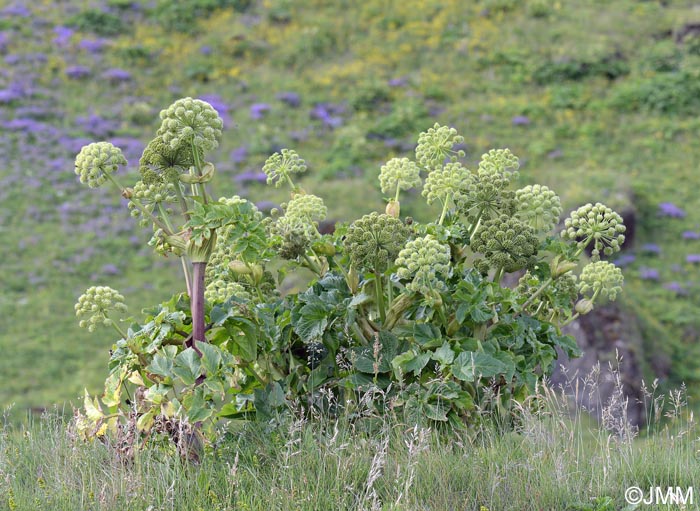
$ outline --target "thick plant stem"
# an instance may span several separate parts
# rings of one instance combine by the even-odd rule
[[[528,298],[526,302],[522,305],[521,309],[524,311],[554,280],[552,277],[551,277],[546,280],[538,290]]]
[[[187,262],[184,256],[180,257],[186,284],[187,294],[191,297],[192,295],[191,278],[189,269],[187,265]]]
[[[205,342],[204,294],[206,262],[194,262],[193,267],[192,292],[190,298],[191,304],[192,324],[193,322],[191,346],[196,349],[196,342]]]
[[[383,286],[382,282],[383,276],[379,273],[375,271],[374,273],[375,279],[375,288],[377,305],[381,321],[383,324],[386,320],[386,315],[384,299]]]

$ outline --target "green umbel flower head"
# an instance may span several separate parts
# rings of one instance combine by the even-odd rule
[[[539,246],[539,241],[533,229],[514,218],[507,215],[502,215],[485,222],[482,227],[476,234],[471,245],[474,252],[482,253],[491,268],[498,269],[502,268],[506,272],[513,272],[531,266],[534,262]]]
[[[353,222],[348,228],[344,242],[345,248],[349,255],[353,265],[358,271],[367,270],[383,273],[394,261],[405,244],[410,234],[410,229],[397,218],[384,214],[373,212]]]
[[[76,316],[86,318],[80,320],[79,325],[82,328],[87,328],[90,332],[94,331],[97,325],[103,325],[108,326],[112,324],[112,319],[109,318],[108,313],[113,310],[120,313],[124,313],[128,310],[124,302],[124,296],[117,291],[109,287],[103,286],[94,286],[87,289],[84,294],[79,297],[78,301],[75,305]]]
[[[224,302],[234,295],[242,299],[250,300],[250,295],[241,284],[234,282],[225,280],[220,278],[209,283],[206,287],[204,294],[205,300],[211,304]]]
[[[450,200],[456,205],[462,204],[466,199],[470,187],[473,181],[473,177],[469,171],[459,163],[449,163],[443,166],[438,166],[427,175],[422,194],[427,199],[427,203],[431,204],[437,200],[443,205]]]
[[[507,148],[505,149],[493,149],[482,155],[479,165],[479,171],[485,171],[483,172],[502,174],[506,175],[509,174],[516,178],[518,174],[517,171],[519,168],[519,159]]]
[[[618,293],[621,292],[624,279],[621,269],[606,261],[598,261],[590,263],[584,267],[580,276],[579,287],[579,292],[594,301],[598,298],[607,299],[611,301],[615,300]]]
[[[562,210],[561,203],[559,197],[551,190],[548,187],[536,184],[525,187],[515,192],[516,213],[519,219],[532,227],[538,232],[548,232],[555,227],[559,220]]]
[[[287,149],[282,149],[280,153],[275,153],[268,158],[265,163],[262,170],[267,176],[267,184],[273,184],[277,188],[281,187],[283,182],[287,182],[294,188],[291,178],[291,174],[300,174],[306,171],[307,167],[304,160],[303,161],[295,151]]]
[[[101,186],[107,179],[107,175],[116,172],[120,164],[126,166],[127,161],[123,155],[121,149],[108,142],[96,142],[84,146],[76,157],[75,162],[75,172],[80,178],[81,183],[87,183],[89,187],[94,188]]]
[[[468,189],[459,205],[460,212],[464,214],[469,222],[484,221],[503,214],[511,215],[515,212],[514,192],[507,189],[510,184],[509,178],[506,174],[480,169],[472,179]]]
[[[432,290],[438,290],[445,289],[445,285],[439,277],[448,277],[450,273],[450,247],[442,244],[428,234],[427,236],[410,241],[406,245],[400,252],[395,262],[399,267],[396,273],[399,278],[406,280],[412,279],[406,287],[410,290],[428,296]]]
[[[318,222],[324,220],[327,214],[327,209],[321,198],[310,194],[295,194],[288,204],[284,205],[285,215],[279,218],[273,223],[269,225],[270,233],[281,238],[280,256],[287,259],[293,259],[303,254],[314,239],[320,238],[317,227]]]
[[[151,184],[156,181],[163,180],[170,182],[175,182],[180,173],[187,172],[190,167],[194,165],[194,160],[192,146],[191,144],[178,145],[174,148],[164,141],[162,137],[158,136],[149,142],[144,150],[139,162],[139,169],[144,183]],[[202,157],[203,153],[199,150],[199,156]]]
[[[382,193],[393,196],[398,195],[398,191],[407,189],[420,187],[421,183],[420,170],[416,163],[406,158],[393,158],[380,168],[380,173],[379,177]]]
[[[223,122],[216,110],[208,102],[188,97],[176,101],[166,109],[160,112],[161,126],[157,133],[172,150],[184,145],[191,145],[203,151],[211,150],[217,147],[222,134]]]
[[[155,180],[150,184],[146,184],[142,181],[138,181],[134,186],[130,198],[135,199],[148,211],[152,213],[156,216],[160,216],[159,205],[165,206],[168,203],[174,203],[178,201],[175,191],[175,185],[173,183]],[[131,216],[136,217],[143,216],[143,212],[137,208],[133,201],[129,201],[128,207],[131,211]],[[146,226],[150,222],[149,218],[145,217],[141,221],[142,226]]]
[[[416,158],[419,165],[427,170],[431,170],[438,166],[443,164],[447,157],[453,162],[459,157],[464,157],[466,153],[462,150],[453,150],[454,144],[464,143],[464,137],[458,134],[456,129],[440,125],[436,122],[435,125],[419,135],[418,142],[416,149]]]
[[[625,239],[624,233],[626,229],[621,216],[608,207],[600,203],[593,205],[589,203],[572,212],[570,217],[565,220],[565,228],[561,233],[562,238],[577,242],[581,250],[588,246],[590,242],[594,241],[594,247],[591,258],[594,262],[599,260],[601,251],[608,256],[619,251],[621,246]]]

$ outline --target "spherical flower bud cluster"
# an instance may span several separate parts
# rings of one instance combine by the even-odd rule
[[[621,269],[613,264],[606,261],[598,261],[590,263],[584,267],[580,276],[579,287],[579,292],[584,295],[589,296],[593,302],[598,297],[612,301],[616,299],[617,294],[621,292],[624,279]]]
[[[282,149],[280,153],[275,153],[268,158],[265,163],[262,170],[267,176],[267,184],[274,184],[278,189],[284,181],[290,182],[292,174],[300,174],[306,171],[307,167],[304,160],[303,161],[295,151],[287,149]]]
[[[407,158],[393,158],[381,167],[379,177],[382,193],[387,194],[394,194],[399,190],[405,190],[420,187],[422,182],[420,176],[420,170],[417,164]]]
[[[451,127],[441,126],[437,122],[435,125],[419,135],[418,142],[416,149],[416,158],[419,165],[424,168],[430,170],[443,163],[447,157],[453,162],[459,157],[464,157],[466,153],[462,150],[453,150],[454,144],[459,144],[464,142],[464,137],[458,134],[457,130]]]
[[[188,97],[177,100],[168,108],[160,112],[161,126],[157,133],[172,150],[184,145],[191,145],[203,151],[211,150],[217,147],[222,134],[223,122],[216,110],[208,102]]]
[[[119,165],[126,165],[127,161],[119,148],[108,142],[96,142],[84,146],[76,157],[75,162],[75,172],[80,178],[81,183],[87,183],[89,187],[94,188],[101,186],[107,180],[107,175],[113,173],[118,169]]]
[[[164,141],[162,137],[158,136],[149,142],[143,152],[139,162],[139,171],[144,182],[148,184],[159,181],[163,181],[174,182],[180,173],[185,172],[194,164],[193,150],[191,144],[178,145],[177,147],[173,148]],[[204,154],[198,149],[200,158]]]
[[[399,278],[407,280],[413,279],[406,287],[410,290],[427,296],[431,294],[433,290],[445,289],[445,284],[438,278],[450,276],[450,247],[442,244],[428,234],[427,236],[410,241],[406,245],[400,252],[395,262],[399,267],[396,273]]]
[[[562,238],[578,242],[579,248],[585,248],[591,241],[595,242],[591,258],[594,262],[599,260],[601,251],[607,256],[619,251],[625,239],[624,233],[626,229],[621,216],[608,207],[600,203],[593,205],[589,203],[572,212],[570,217],[565,220],[565,228],[561,233]]]
[[[515,199],[517,215],[520,220],[534,228],[538,232],[547,232],[554,228],[558,222],[562,211],[560,199],[552,190],[545,186],[535,184],[523,188],[515,192]]]
[[[476,234],[471,245],[474,252],[482,253],[491,268],[502,269],[506,272],[513,272],[531,266],[534,262],[539,246],[539,241],[533,229],[516,219],[507,215],[502,215],[485,222],[482,227]]]
[[[296,194],[289,202],[286,207],[285,216],[292,218],[298,219],[303,222],[312,223],[316,226],[318,222],[324,220],[327,215],[327,208],[321,198],[312,194]]]
[[[493,149],[483,155],[479,164],[479,171],[484,171],[489,173],[504,174],[510,174],[514,177],[517,177],[519,166],[519,159],[507,148],[505,149]]]
[[[459,163],[449,163],[443,166],[438,166],[427,175],[422,194],[426,198],[429,205],[438,200],[443,204],[450,199],[457,205],[462,204],[466,199],[469,188],[472,183],[473,177],[469,171]]]
[[[124,302],[124,296],[117,291],[109,287],[103,286],[94,286],[87,289],[84,294],[79,297],[78,301],[75,305],[76,316],[86,318],[80,320],[79,325],[82,328],[87,328],[90,332],[94,331],[97,325],[103,325],[108,326],[112,324],[112,320],[108,316],[108,311],[113,310],[122,313],[126,312],[127,308]]]
[[[232,296],[247,300],[250,300],[250,295],[241,284],[223,279],[218,279],[209,283],[206,287],[204,294],[205,300],[211,304],[224,302]]]
[[[279,218],[273,223],[269,224],[270,233],[281,238],[281,247],[279,251],[280,256],[287,259],[293,259],[303,254],[314,239],[320,237],[317,227],[319,221],[324,220],[327,214],[327,209],[321,198],[310,194],[295,194],[288,204],[282,205],[285,210],[285,215]]]
[[[158,204],[173,203],[177,201],[177,197],[175,194],[175,184],[162,181],[155,181],[150,184],[146,184],[142,181],[138,181],[130,191],[130,199],[132,199],[128,204],[132,216],[137,217],[142,216],[143,212],[137,208],[133,200],[135,199],[152,213]],[[143,226],[148,225],[148,218],[143,218],[141,222]]]
[[[365,269],[382,273],[392,264],[405,244],[410,234],[410,229],[398,219],[386,214],[380,214],[373,212],[353,222],[348,228],[344,242],[345,248],[350,257],[353,266],[360,271]]]
[[[480,219],[487,220],[502,214],[510,215],[514,214],[515,208],[514,199],[515,195],[513,191],[507,189],[510,184],[509,175],[480,169],[472,179],[465,197],[459,205],[460,210],[470,222],[476,222]]]
[[[171,253],[179,257],[183,255],[186,251],[186,244],[184,239],[179,236],[169,236],[161,229],[156,229],[153,235],[147,244],[153,247],[156,253],[166,256]]]

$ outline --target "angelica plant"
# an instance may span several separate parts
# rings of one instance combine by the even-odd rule
[[[115,173],[126,163],[119,149],[105,142],[86,147],[76,159],[76,172],[89,187],[111,182],[128,201],[133,216],[153,231],[150,243],[158,253],[181,258],[187,291],[146,311],[146,319],[123,332],[114,313],[124,313],[123,297],[109,288],[94,288],[81,297],[76,309],[83,327],[113,326],[121,338],[113,346],[102,403],[110,409],[103,413],[98,400],[86,396],[84,428],[103,433],[114,430],[115,418],[132,423],[143,436],[172,421],[184,427],[207,423],[212,436],[220,419],[261,419],[271,424],[290,399],[308,408],[329,409],[322,396],[333,395],[341,407],[358,406],[363,394],[380,389],[407,418],[426,418],[462,427],[475,423],[479,406],[508,410],[512,399],[523,402],[552,367],[560,349],[572,357],[579,353],[573,338],[563,334],[560,328],[620,293],[623,280],[619,268],[601,258],[620,250],[625,228],[619,215],[600,203],[575,209],[560,236],[553,233],[563,210],[556,192],[538,183],[516,189],[520,161],[509,149],[495,149],[483,154],[474,171],[468,169],[458,130],[437,124],[418,136],[415,158],[392,158],[378,169],[378,185],[389,201],[383,212],[368,212],[346,224],[338,224],[332,234],[320,234],[318,225],[329,216],[323,198],[303,190],[295,180],[309,169],[296,151],[284,149],[270,156],[262,167],[270,186],[289,186],[289,199],[267,217],[243,197],[213,199],[207,189],[216,167],[205,159],[221,138],[221,119],[207,103],[185,97],[161,112],[161,126],[139,161],[140,182],[124,188]],[[435,217],[422,222],[401,216],[400,192],[419,187],[427,203],[441,206]],[[277,288],[286,275],[303,266],[314,276],[297,291],[282,293]],[[131,389],[136,404],[127,412],[121,392]],[[589,248],[592,262],[576,273]],[[505,286],[519,277],[517,287]]]

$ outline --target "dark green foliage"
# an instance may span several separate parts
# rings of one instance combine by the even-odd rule
[[[192,33],[198,31],[197,20],[206,18],[219,9],[223,9],[230,8],[237,12],[243,12],[249,8],[251,4],[251,0],[184,0],[175,2],[168,0],[159,0],[152,14],[155,19],[164,29],[188,33]]]
[[[80,30],[94,33],[103,36],[116,36],[124,33],[129,29],[120,16],[115,14],[95,9],[88,9],[80,12],[72,17],[67,21],[67,25],[76,27]]]

